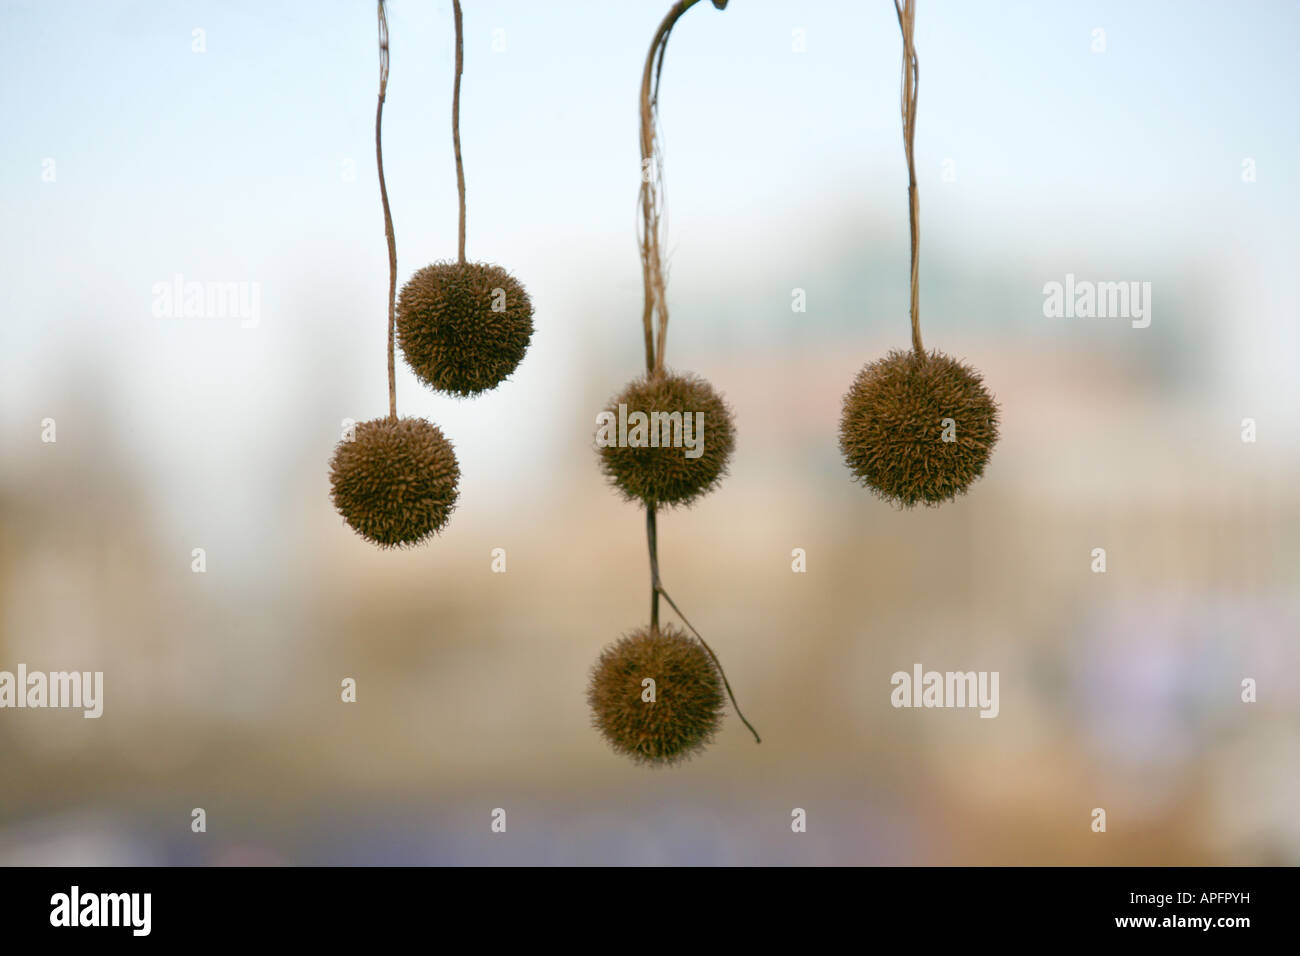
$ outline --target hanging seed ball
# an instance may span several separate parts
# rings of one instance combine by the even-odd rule
[[[384,548],[410,546],[420,543],[446,526],[458,496],[459,467],[451,444],[438,427],[421,418],[408,417],[395,420],[386,417],[357,424],[354,438],[338,443],[331,464],[332,502],[351,528],[367,539]]]
[[[587,696],[595,726],[615,750],[645,764],[669,765],[688,758],[711,741],[720,724],[723,711],[723,688],[717,669],[700,643],[670,625],[655,631],[643,627],[604,649],[592,672]],[[642,681],[653,679],[653,700],[646,699],[652,687]]]
[[[648,505],[687,505],[716,487],[724,475],[735,444],[732,410],[708,382],[697,376],[665,372],[637,379],[608,403],[596,439],[602,470],[626,498],[639,500]]]
[[[516,369],[526,351],[533,331],[531,302],[521,283],[499,266],[481,263],[437,262],[416,272],[401,290],[396,313],[398,339],[408,365],[425,384],[437,390],[468,397],[495,387]]]
[[[852,475],[884,499],[909,508],[920,502],[935,506],[962,493],[982,474],[998,436],[998,407],[976,370],[935,350],[924,356],[909,350],[892,352],[883,359],[865,366],[844,398],[840,432],[840,448]]]

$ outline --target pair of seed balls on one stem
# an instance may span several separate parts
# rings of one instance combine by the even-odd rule
[[[606,648],[592,670],[587,697],[595,727],[615,750],[642,764],[670,765],[689,758],[712,740],[723,717],[723,680],[713,660],[699,641],[669,624],[656,629],[640,627]],[[635,380],[608,403],[597,443],[602,471],[624,497],[654,508],[688,506],[720,484],[736,442],[732,410],[708,382],[698,376],[660,371]]]
[[[498,265],[445,261],[418,270],[403,288],[396,309],[397,334],[407,363],[426,386],[466,398],[493,388],[513,372],[525,354],[533,331],[531,301],[521,284]],[[382,548],[408,547],[422,543],[445,527],[458,499],[459,467],[452,444],[437,426],[419,417],[386,417],[357,424],[353,437],[338,443],[331,465],[331,494],[337,510],[357,533]]]

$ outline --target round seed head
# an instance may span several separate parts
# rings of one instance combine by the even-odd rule
[[[937,351],[922,356],[910,350],[894,352],[862,369],[843,401],[840,435],[840,448],[852,475],[884,499],[908,508],[921,502],[934,506],[963,493],[982,473],[998,436],[998,407],[975,369]]]
[[[521,283],[499,266],[481,263],[439,262],[417,271],[400,291],[396,314],[398,339],[408,365],[425,384],[434,389],[467,397],[493,388],[514,371],[526,352],[533,330],[531,302]]]
[[[688,758],[710,743],[719,726],[723,715],[723,688],[717,669],[699,642],[670,625],[655,631],[642,627],[605,648],[593,669],[587,694],[594,725],[615,750],[642,764],[669,765]],[[653,700],[645,699],[653,688]],[[642,682],[653,679],[653,686]]]
[[[331,464],[331,488],[333,504],[351,528],[365,538],[384,548],[417,545],[445,527],[458,497],[459,467],[452,447],[439,428],[421,418],[408,417],[399,419],[381,418],[357,424],[354,438],[338,443]]]
[[[735,444],[732,412],[721,396],[702,378],[692,375],[664,373],[638,378],[608,404],[596,438],[602,471],[626,498],[639,500],[648,505],[687,505],[716,487],[724,475]]]

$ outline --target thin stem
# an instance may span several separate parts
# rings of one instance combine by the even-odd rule
[[[656,507],[650,503],[646,508],[646,524],[651,576],[651,631],[658,631],[659,625],[659,575],[657,545],[657,528]]]
[[[919,319],[919,199],[914,159],[914,142],[919,74],[919,66],[913,43],[915,0],[894,0],[903,40],[901,103],[905,150],[909,177],[909,219],[911,243],[910,298],[910,312],[913,348],[918,355],[924,355]]]
[[[376,150],[378,174],[385,225],[390,273],[388,300],[387,361],[390,413],[390,419],[397,421],[395,378],[395,339],[396,333],[395,304],[397,273],[397,266],[394,229],[386,187],[383,163],[381,130],[383,109],[389,72],[389,57],[388,34],[384,0],[378,0],[378,18],[380,61],[380,80],[375,127]]]
[[[466,240],[466,190],[459,131],[459,110],[461,79],[463,67],[463,26],[460,0],[453,0],[455,30],[455,71],[452,114],[453,143],[456,165],[459,198],[458,263],[465,264],[466,260],[465,248]]]
[[[644,289],[643,324],[647,373],[663,372],[668,313],[659,237],[661,211],[660,194],[662,190],[662,159],[659,154],[655,132],[659,83],[668,38],[675,22],[699,0],[678,0],[661,22],[654,35],[645,62],[639,99],[641,166],[640,204],[641,208],[641,249]],[[654,327],[655,313],[659,316],[657,336]]]
[[[722,678],[726,691],[739,718],[755,737],[756,743],[761,743],[761,739],[757,731],[741,712],[720,660],[712,649],[681,611],[661,584],[656,581],[656,592],[661,594],[674,611],[701,644],[713,660]]]

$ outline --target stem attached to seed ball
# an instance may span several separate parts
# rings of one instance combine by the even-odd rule
[[[453,0],[455,54],[451,116],[451,127],[458,193],[457,257],[453,260],[437,262],[415,272],[403,287],[397,303],[397,340],[412,371],[430,388],[466,398],[496,387],[514,371],[524,356],[531,339],[533,306],[522,284],[502,268],[487,262],[468,262],[466,254],[467,213],[466,182],[459,125],[464,56],[464,25],[460,0]]]
[[[998,406],[976,370],[938,351],[926,352],[922,341],[919,313],[919,201],[914,155],[919,67],[914,42],[915,0],[894,0],[903,46],[900,105],[907,170],[910,238],[910,316],[912,348],[909,352],[891,351],[885,358],[863,367],[844,398],[840,430],[840,448],[852,475],[884,499],[908,508],[922,502],[934,506],[962,494],[982,473],[998,434]]]
[[[642,216],[641,252],[645,292],[643,318],[647,374],[660,376],[664,375],[664,356],[668,318],[665,284],[659,240],[661,165],[656,134],[658,93],[667,43],[676,21],[699,0],[679,0],[661,22],[652,40],[644,66],[640,94],[640,142],[642,162],[641,206]],[[662,585],[659,571],[657,549],[657,510],[654,502],[646,502],[646,523],[651,575],[651,630],[656,631],[659,625],[659,599],[662,595],[714,661],[738,716],[760,743],[759,734],[741,712],[717,655],[685,617]],[[716,9],[725,9],[726,0],[713,0]],[[653,323],[658,314],[657,334]]]
[[[901,106],[905,151],[909,177],[909,216],[911,257],[910,262],[910,311],[913,348],[917,356],[926,356],[921,337],[919,314],[919,200],[914,159],[914,145],[919,77],[919,66],[913,42],[915,11],[914,0],[894,0],[902,34],[904,48],[901,89]]]
[[[466,262],[466,190],[459,131],[459,110],[461,79],[463,70],[463,26],[460,0],[453,0],[453,6],[455,30],[455,74],[453,95],[452,120],[453,143],[457,174],[459,202],[458,245],[458,260],[463,266]]]

